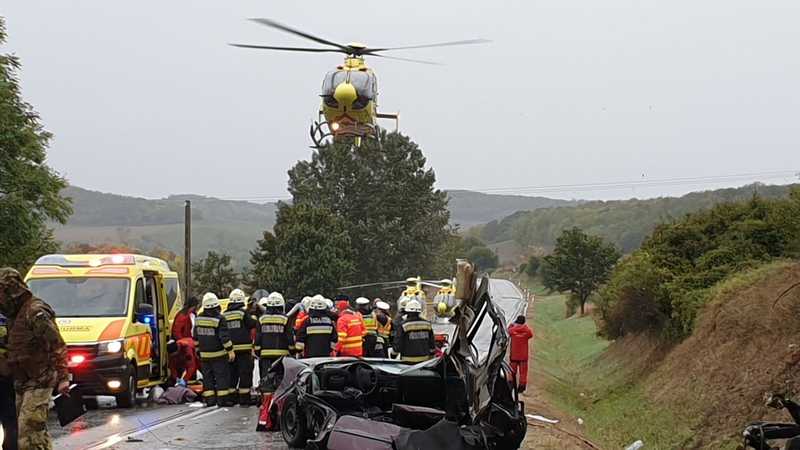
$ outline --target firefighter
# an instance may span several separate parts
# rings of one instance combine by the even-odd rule
[[[363,357],[380,357],[376,350],[377,342],[377,323],[375,314],[372,309],[371,302],[366,297],[358,297],[356,301],[358,311],[357,312],[361,317],[364,324],[363,347]]]
[[[339,312],[339,316],[337,322],[338,342],[336,348],[338,356],[342,356],[363,357],[363,338],[366,333],[364,322],[361,316],[351,309],[348,300],[340,300],[336,305]]]
[[[375,304],[376,327],[377,335],[376,352],[379,352],[379,357],[384,358],[388,358],[388,351],[391,346],[391,338],[392,322],[390,316],[390,306],[389,304],[378,299],[376,299]]]
[[[282,294],[273,291],[264,302],[265,312],[260,318],[256,336],[256,351],[259,357],[259,373],[262,378],[266,375],[271,365],[277,360],[290,354],[290,348],[294,347],[294,332],[285,313],[285,302]]]
[[[258,326],[257,319],[248,311],[247,299],[242,289],[234,289],[229,295],[229,305],[223,314],[233,346],[235,359],[231,364],[230,370],[231,380],[230,384],[232,393],[238,393],[238,401],[241,406],[251,406],[250,391],[252,386],[253,372],[253,332]]]
[[[218,297],[214,294],[209,292],[204,295],[202,301],[203,312],[196,318],[194,332],[195,345],[198,350],[201,361],[201,372],[203,376],[204,389],[202,395],[206,406],[232,406],[230,391],[230,371],[229,364],[235,360],[235,355],[226,322],[220,312],[221,308]]]
[[[296,346],[306,358],[330,356],[335,349],[338,339],[336,324],[330,317],[328,307],[324,298],[312,298],[309,303],[309,307],[308,316],[298,331]]]
[[[401,355],[401,360],[416,363],[430,359],[435,352],[435,345],[434,336],[431,323],[420,317],[422,306],[420,302],[415,299],[410,299],[405,306],[406,317],[400,322],[395,335],[394,350]]]

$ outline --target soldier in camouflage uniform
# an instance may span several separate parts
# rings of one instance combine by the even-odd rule
[[[0,268],[0,312],[7,317],[11,325],[8,331],[8,364],[15,383],[17,410],[19,414],[19,450],[52,449],[52,443],[46,429],[46,424],[49,402],[54,386],[63,394],[68,394],[67,352],[66,347],[55,322],[55,314],[51,307],[41,300],[33,296],[16,270],[8,268]]]
[[[17,421],[14,386],[7,363],[7,341],[9,324],[7,318],[0,312],[0,424],[3,429],[4,438],[2,448],[2,450],[17,450]]]

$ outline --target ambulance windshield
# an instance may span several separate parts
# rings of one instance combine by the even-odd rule
[[[114,278],[68,277],[70,278],[58,278],[36,279],[29,280],[28,285],[33,294],[44,301],[52,307],[58,317],[121,317],[126,316],[130,285],[128,279]]]

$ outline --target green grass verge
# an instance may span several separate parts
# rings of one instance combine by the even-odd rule
[[[534,375],[542,378],[546,396],[557,408],[583,420],[587,437],[604,448],[613,449],[623,448],[638,439],[642,439],[647,449],[677,449],[691,436],[690,426],[681,420],[677,414],[647,400],[641,388],[631,382],[621,362],[612,361],[608,358],[599,359],[610,343],[597,336],[595,323],[591,317],[579,317],[565,318],[565,296],[538,297],[534,305],[534,325],[536,329]]]

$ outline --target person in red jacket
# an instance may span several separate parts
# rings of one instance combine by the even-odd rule
[[[337,321],[338,342],[336,348],[337,356],[342,356],[363,357],[363,338],[366,334],[366,329],[362,317],[351,308],[347,300],[340,300],[336,305],[339,312],[339,317]]]
[[[508,330],[511,340],[510,362],[512,374],[516,375],[518,382],[518,388],[519,392],[524,392],[527,384],[529,349],[528,342],[533,336],[533,332],[529,326],[525,324],[525,316],[520,315],[513,324],[509,326]]]
[[[177,341],[186,338],[192,338],[193,321],[199,301],[196,297],[193,296],[188,299],[179,312],[175,316],[171,332],[173,339]]]
[[[169,362],[170,376],[177,381],[183,380],[183,385],[195,379],[197,371],[199,368],[199,360],[195,348],[193,338],[189,337],[176,340],[178,341],[170,340],[167,345],[169,357]]]

